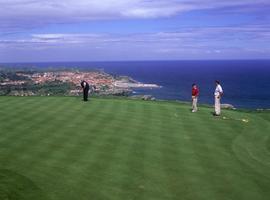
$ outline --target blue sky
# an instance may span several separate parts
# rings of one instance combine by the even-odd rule
[[[270,0],[228,0],[224,1],[214,0],[98,0],[0,0],[0,62],[29,62],[52,61],[99,61],[122,60],[170,60],[203,59],[270,59]]]

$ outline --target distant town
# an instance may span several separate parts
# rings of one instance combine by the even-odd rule
[[[96,95],[110,95],[127,96],[132,94],[133,88],[156,88],[161,87],[155,84],[147,84],[141,83],[129,77],[125,76],[114,76],[103,71],[96,70],[96,71],[63,70],[47,71],[19,70],[0,70],[0,95],[23,96],[32,96],[39,95],[43,96],[58,95],[77,96],[81,94],[81,89],[80,82],[83,80],[87,81],[90,84],[91,88],[90,92]]]

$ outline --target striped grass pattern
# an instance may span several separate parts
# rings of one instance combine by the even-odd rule
[[[258,112],[223,111],[225,119],[211,116],[212,109],[203,106],[197,113],[191,113],[188,105],[170,102],[149,102],[133,100],[92,98],[88,103],[74,97],[0,97],[0,199],[47,200],[144,200],[177,200],[181,199],[194,200],[225,200],[229,199],[242,200],[257,200],[270,199],[270,112]],[[240,119],[248,119],[247,123]]]

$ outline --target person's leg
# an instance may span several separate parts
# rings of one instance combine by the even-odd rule
[[[192,112],[196,112],[197,110],[197,100],[198,100],[195,96],[192,100]]]
[[[221,107],[220,98],[218,98],[217,105],[217,115],[220,115],[221,113]]]
[[[88,92],[85,88],[83,91],[83,97],[84,101],[85,101],[89,100],[87,98]]]
[[[197,112],[197,107],[198,97],[194,98],[194,111]]]
[[[86,101],[88,101],[88,99],[89,89],[86,89]]]
[[[220,115],[220,98],[216,97],[215,98],[215,113],[216,115]]]
[[[217,103],[218,99],[215,95],[215,102],[214,106],[215,110],[214,114],[217,114],[218,108],[218,101]]]

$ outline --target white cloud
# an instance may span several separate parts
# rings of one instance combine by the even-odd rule
[[[5,45],[8,47],[12,47],[20,45],[28,45],[37,46],[41,45],[50,47],[52,45],[58,46],[69,45],[75,46],[78,45],[82,47],[91,46],[105,47],[118,45],[121,46],[129,45],[131,49],[133,46],[142,47],[157,45],[164,47],[164,49],[173,49],[182,48],[186,49],[197,48],[211,48],[219,50],[220,45],[224,47],[237,46],[247,46],[256,45],[264,49],[264,45],[270,43],[270,30],[269,26],[253,26],[231,27],[219,27],[188,29],[172,32],[167,32],[123,34],[92,34],[94,33],[80,34],[63,33],[53,34],[34,34],[20,38],[0,40],[0,44]],[[216,53],[220,53],[217,50]]]
[[[49,24],[83,22],[91,20],[137,18],[156,18],[173,16],[183,12],[202,9],[213,9],[225,7],[243,6],[256,8],[257,7],[265,7],[270,6],[270,0],[228,0],[224,1],[210,0],[201,1],[201,0],[124,0],[45,0],[0,0],[0,30],[14,30],[22,28],[29,28],[38,27]]]

